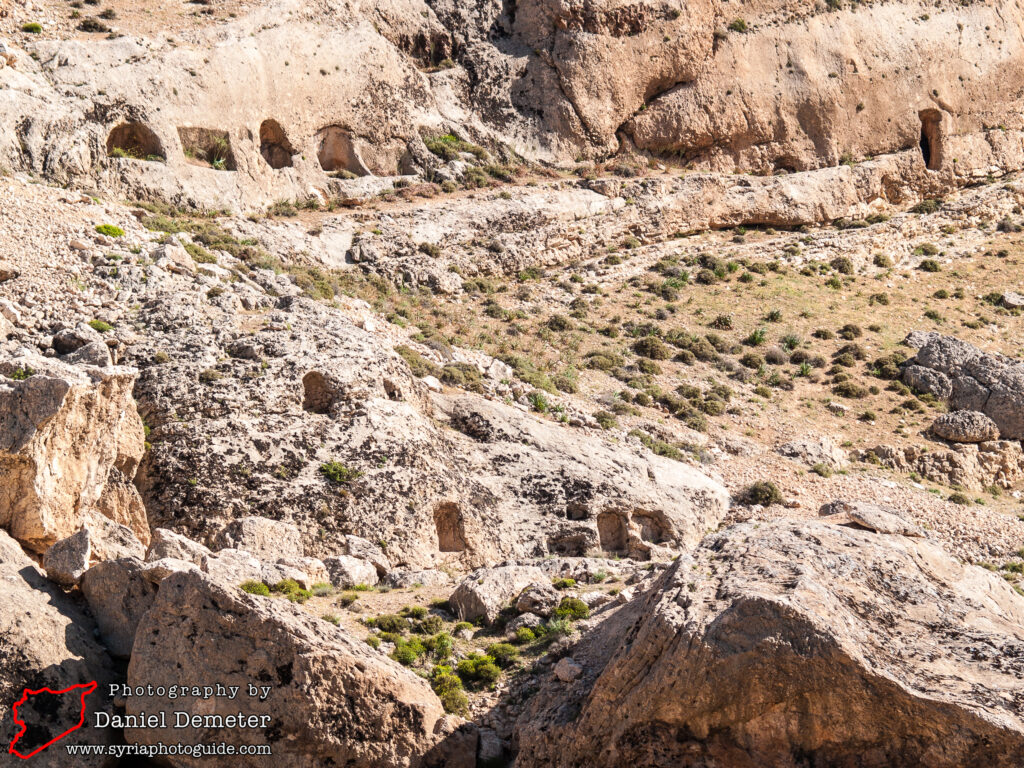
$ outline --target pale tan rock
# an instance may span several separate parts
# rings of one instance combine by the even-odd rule
[[[110,470],[128,451],[141,456],[143,445],[131,445],[128,437],[141,437],[142,429],[131,391],[137,374],[133,368],[75,368],[54,360],[37,357],[24,357],[0,363],[0,419],[4,437],[0,446],[2,489],[0,493],[0,524],[25,545],[39,552],[81,527],[85,511],[95,508],[102,496]],[[16,370],[35,372],[21,381],[8,378]]]
[[[514,597],[530,584],[547,582],[543,572],[533,566],[499,566],[499,567],[474,571],[461,582],[449,598],[450,604],[457,614],[460,620],[469,621],[480,618],[489,624],[496,619],[501,609]]]
[[[339,588],[347,588],[361,584],[372,586],[376,585],[379,580],[376,568],[368,561],[345,555],[324,558],[324,563],[330,575],[330,583]]]
[[[978,768],[1017,762],[1024,749],[1024,720],[1017,695],[1024,670],[1024,602],[1002,578],[979,567],[961,564],[924,539],[879,534],[823,522],[780,521],[741,524],[708,537],[689,562],[683,557],[639,596],[573,647],[572,656],[586,671],[571,685],[555,678],[535,695],[517,724],[518,762],[525,765],[595,766],[703,764],[792,768],[809,760],[825,765],[860,764],[868,753],[877,764],[901,768],[926,764],[934,768]]]
[[[91,543],[88,529],[84,528],[74,534],[59,541],[49,548],[44,555],[43,565],[49,579],[62,586],[69,587],[77,585],[86,571],[89,569],[91,557]]]
[[[294,525],[285,522],[258,517],[246,517],[231,522],[220,534],[217,541],[218,547],[244,549],[259,559],[272,562],[276,561],[280,558],[291,558],[302,557],[304,553],[299,529]]]
[[[176,573],[162,582],[155,602],[139,626],[127,675],[128,684],[169,685],[185,676],[193,685],[235,685],[243,687],[262,680],[270,692],[264,701],[245,699],[245,712],[270,715],[272,727],[231,731],[234,744],[271,744],[275,761],[297,768],[318,768],[327,762],[385,768],[419,765],[424,755],[452,732],[444,733],[443,709],[428,684],[406,669],[370,649],[366,644],[291,603],[246,595],[236,587],[221,585],[197,573]],[[194,714],[229,714],[240,709],[237,702],[129,698],[128,714],[163,708],[184,710]],[[207,730],[190,728],[128,729],[125,738],[148,744],[169,739],[191,744],[207,740]],[[232,757],[175,758],[174,766],[225,768],[238,765]]]
[[[24,694],[26,688],[63,690],[72,686],[97,682],[97,689],[86,697],[86,719],[94,723],[95,713],[113,711],[106,687],[116,679],[113,665],[107,653],[94,637],[95,624],[82,609],[80,603],[49,582],[15,541],[0,529],[0,644],[0,739],[6,752],[18,730],[12,716],[12,704]],[[80,696],[71,695],[59,697],[55,713],[51,707],[54,700],[40,699],[42,708],[29,703],[18,709],[23,720],[43,727],[45,735],[56,738],[67,726],[62,724],[78,722],[81,711]],[[116,738],[114,732],[84,728],[63,739],[62,745],[109,744]],[[40,753],[25,763],[48,768],[65,768],[68,764],[67,751],[51,749]],[[88,768],[107,768],[107,756],[82,756],[75,758],[75,764]],[[23,762],[9,755],[8,762]]]
[[[143,574],[145,564],[138,557],[103,562],[89,569],[81,580],[81,588],[99,628],[101,639],[111,655],[122,658],[130,658],[138,624],[155,600],[157,586]]]
[[[164,528],[156,528],[153,532],[150,546],[146,556],[147,563],[167,558],[177,559],[201,565],[204,559],[212,555],[209,549],[183,535]]]

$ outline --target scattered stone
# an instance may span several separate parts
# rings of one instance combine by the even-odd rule
[[[373,564],[368,561],[346,555],[337,556],[324,558],[324,564],[330,576],[330,583],[339,588],[349,588],[356,585],[363,584],[374,587],[379,581],[378,573]]]
[[[897,514],[867,502],[853,502],[838,500],[822,506],[818,513],[828,522],[836,524],[851,524],[883,534],[923,537],[925,533],[921,528],[906,521]]]

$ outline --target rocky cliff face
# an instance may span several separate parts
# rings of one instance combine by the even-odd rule
[[[1011,2],[933,7],[914,2],[872,5],[764,3],[739,11],[719,2],[683,6],[605,2],[579,6],[537,1],[519,5],[405,2],[365,9],[344,3],[281,0],[208,27],[184,28],[182,41],[126,35],[99,46],[79,40],[38,42],[35,58],[20,56],[17,70],[7,67],[11,133],[1,140],[6,163],[64,180],[87,180],[120,193],[147,194],[213,207],[226,199],[239,208],[308,194],[311,188],[348,194],[374,187],[370,178],[439,170],[423,139],[450,131],[490,143],[502,161],[515,155],[564,167],[581,158],[602,159],[621,151],[648,153],[703,168],[769,173],[812,169],[913,149],[915,185],[952,187],[977,175],[1021,167],[1022,149],[1019,97],[1011,83],[1020,64],[1019,11]],[[327,178],[338,171],[367,179],[350,185]],[[82,99],[62,99],[65,89]]]
[[[925,541],[826,524],[781,522],[770,526],[742,525],[708,538],[690,560],[680,559],[652,587],[572,655],[587,671],[570,686],[554,678],[538,696],[519,731],[519,764],[536,766],[705,765],[711,762],[734,766],[798,766],[808,760],[823,766],[981,766],[1018,763],[1024,756],[1024,729],[1020,696],[1023,603],[1005,583],[980,568],[962,566]]]

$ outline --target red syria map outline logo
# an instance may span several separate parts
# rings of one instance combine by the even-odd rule
[[[94,681],[89,683],[76,685],[57,691],[47,688],[36,690],[25,689],[21,698],[13,704],[12,709],[14,721],[20,728],[11,743],[8,752],[24,760],[28,759],[39,753],[84,725],[86,713],[85,697],[95,691],[98,683]],[[27,701],[30,695],[38,695],[45,692],[54,695],[59,695],[71,692],[78,689],[82,690],[80,697],[81,710],[79,722],[75,725],[27,755],[20,754],[14,747],[27,730],[27,724],[18,717],[18,708]]]

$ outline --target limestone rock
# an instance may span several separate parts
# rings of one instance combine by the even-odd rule
[[[795,459],[800,461],[808,466],[822,464],[833,469],[843,469],[848,463],[848,459],[845,453],[830,437],[818,437],[793,441],[782,445],[776,450],[780,455]]]
[[[103,562],[89,569],[82,578],[81,587],[93,616],[96,620],[104,644],[113,657],[130,658],[138,623],[153,604],[157,589],[156,585],[145,577],[143,572],[145,565],[140,558],[128,558]]]
[[[169,576],[175,573],[189,571],[201,572],[199,568],[195,563],[168,557],[151,561],[147,561],[142,570],[142,576],[152,583],[157,585]]]
[[[542,583],[546,581],[543,572],[533,566],[501,566],[494,568],[474,571],[461,582],[449,598],[450,605],[456,612],[460,620],[467,621],[481,618],[488,624],[494,621],[503,607],[526,587],[534,583]]]
[[[563,682],[571,682],[577,678],[582,674],[583,668],[575,660],[570,657],[564,657],[558,661],[553,670],[553,675]]]
[[[11,709],[28,688],[35,690],[46,688],[57,691],[95,681],[98,687],[85,698],[87,722],[92,722],[97,711],[112,711],[106,688],[116,679],[112,662],[93,636],[95,625],[76,602],[47,580],[11,537],[0,529],[0,645],[0,741],[6,751],[17,733]],[[24,755],[58,735],[71,723],[77,722],[81,712],[80,695],[40,698],[19,707],[19,716],[34,727],[16,746]],[[108,744],[116,738],[113,732],[84,728],[64,738],[61,745]],[[63,750],[50,749],[38,754],[26,763],[45,768],[63,768],[68,765],[68,754]],[[107,757],[77,756],[74,763],[85,768],[107,768]],[[9,755],[9,763],[22,762]]]
[[[345,535],[343,545],[345,554],[368,561],[376,567],[379,577],[385,574],[391,569],[391,564],[387,556],[379,546],[362,537],[351,535]]]
[[[254,681],[264,681],[269,693],[265,700],[245,699],[245,712],[270,715],[270,727],[231,731],[236,744],[271,744],[276,762],[298,768],[315,768],[330,763],[375,767],[414,766],[436,743],[435,729],[444,715],[440,702],[424,681],[336,627],[305,612],[301,607],[282,601],[253,597],[192,572],[170,575],[161,585],[155,603],[140,624],[127,674],[127,684],[171,685],[184,678],[194,685],[236,685],[244,688]],[[238,702],[129,698],[128,714],[164,708],[188,710],[193,714],[230,714],[239,710]],[[147,744],[170,740],[199,744],[209,738],[206,729],[127,729],[125,739]],[[175,759],[174,766],[204,765],[221,768],[238,765],[234,757],[206,757],[198,759]]]
[[[999,429],[995,422],[983,413],[975,411],[953,411],[940,415],[933,423],[930,430],[938,437],[957,443],[980,443],[999,439]]]
[[[1019,309],[1024,308],[1024,295],[1013,291],[1006,291],[1002,297],[1002,302],[1004,306],[1010,309]]]
[[[917,526],[909,523],[895,513],[883,509],[876,505],[865,502],[838,500],[822,506],[818,513],[829,522],[837,524],[851,524],[883,534],[893,534],[918,537],[924,537],[924,531]]]
[[[260,561],[244,550],[224,549],[214,554],[203,556],[200,565],[201,570],[212,578],[222,583],[236,586],[250,580],[263,581],[263,566]]]
[[[74,326],[61,328],[53,336],[52,346],[59,355],[68,355],[86,346],[97,343],[106,346],[102,335],[86,323],[79,323]]]
[[[874,764],[897,767],[968,768],[1017,763],[1024,754],[1024,719],[1018,699],[1024,670],[1024,603],[1001,578],[975,566],[964,566],[924,539],[891,536],[818,522],[774,521],[741,524],[707,538],[695,554],[695,563],[674,563],[642,597],[636,598],[575,646],[572,656],[587,672],[570,686],[552,679],[535,695],[516,728],[521,765],[595,766],[717,764],[735,766],[862,765],[867,754]]]
[[[281,558],[302,557],[304,553],[299,529],[295,526],[285,522],[259,517],[245,517],[231,522],[218,537],[217,545],[221,548],[231,548],[244,549],[259,559],[272,562]]]
[[[521,613],[533,613],[545,618],[550,617],[561,598],[561,593],[547,581],[530,585],[520,593],[515,602],[515,609]]]
[[[375,586],[379,580],[376,568],[368,561],[346,555],[327,557],[323,561],[330,575],[330,583],[339,588],[347,588],[364,583],[369,586]]]
[[[122,462],[128,469],[133,454],[142,455],[142,426],[131,394],[137,373],[134,369],[117,367],[103,369],[73,367],[51,359],[33,356],[0,362],[0,421],[2,437],[0,441],[0,483],[5,490],[0,496],[0,525],[29,548],[41,553],[82,526],[84,512],[96,506],[104,492],[110,470]],[[9,376],[18,370],[33,373],[17,381]]]
[[[942,374],[951,382],[949,402],[953,410],[980,411],[994,422],[1003,439],[1018,440],[1024,437],[1024,362],[1000,355],[988,354],[968,343],[953,337],[937,335],[930,338],[918,351],[913,364]]]
[[[452,578],[445,572],[431,569],[417,570],[396,569],[388,573],[384,579],[385,583],[394,588],[409,588],[416,585],[429,586],[449,586],[452,582]]]
[[[44,566],[48,579],[67,588],[78,584],[85,572],[89,569],[91,554],[91,543],[88,529],[84,528],[74,534],[57,542],[46,551],[44,558]]]
[[[145,559],[149,562],[169,558],[181,560],[201,565],[205,558],[212,555],[209,549],[183,535],[165,528],[158,528],[153,531],[152,540]]]

